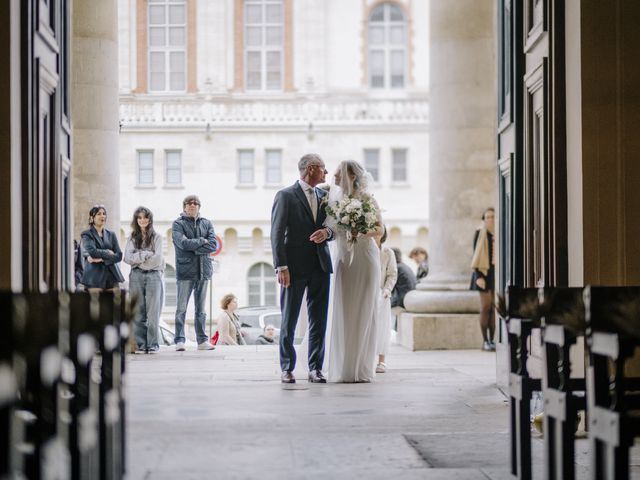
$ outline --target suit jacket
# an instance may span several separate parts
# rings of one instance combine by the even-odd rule
[[[275,268],[287,265],[292,279],[298,277],[308,277],[317,269],[327,273],[332,273],[332,266],[327,242],[316,244],[309,240],[311,234],[322,227],[326,219],[326,212],[324,206],[324,199],[328,196],[327,192],[316,188],[315,190],[318,197],[318,206],[317,217],[314,222],[307,196],[297,181],[294,185],[281,190],[276,194],[272,210],[271,225],[271,240],[274,264]]]
[[[104,229],[102,238],[93,226],[82,232],[81,235],[83,254],[95,258],[101,258],[104,262],[96,263],[86,263],[81,283],[88,288],[107,288],[109,282],[116,284],[125,281],[117,265],[122,259],[123,255],[118,243],[116,234],[110,230]],[[113,254],[107,251],[111,250]]]
[[[392,293],[392,301],[391,303],[392,307],[399,306],[404,308],[404,296],[410,291],[415,289],[417,283],[415,274],[413,272],[407,265],[401,262],[397,264],[397,272],[398,274],[396,283]]]

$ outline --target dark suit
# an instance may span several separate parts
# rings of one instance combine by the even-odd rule
[[[103,230],[103,236],[101,237],[93,226],[82,232],[81,237],[83,254],[87,255],[93,258],[101,258],[104,262],[96,263],[86,263],[81,282],[86,288],[111,288],[118,287],[118,283],[125,281],[117,265],[122,260],[123,255],[118,243],[117,237],[115,233],[106,229]],[[109,249],[114,253],[108,253]]]
[[[398,275],[396,284],[392,292],[391,306],[394,307],[398,306],[404,308],[404,296],[410,291],[416,289],[416,277],[411,268],[401,262],[397,264]]]
[[[272,210],[271,229],[271,241],[275,268],[287,266],[290,273],[291,282],[289,288],[281,288],[281,299],[282,321],[280,336],[280,363],[283,371],[294,371],[297,356],[293,344],[295,330],[305,289],[307,292],[307,303],[309,322],[309,371],[322,369],[323,364],[330,277],[332,270],[331,260],[327,243],[316,244],[308,239],[312,233],[321,228],[326,218],[326,213],[321,202],[328,195],[324,191],[316,189],[318,208],[316,221],[314,221],[309,202],[300,184],[295,184],[276,193]]]

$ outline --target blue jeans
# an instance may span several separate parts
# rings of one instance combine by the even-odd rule
[[[136,307],[134,319],[134,332],[138,348],[143,349],[159,349],[159,320],[162,308],[163,294],[162,273],[158,271],[152,271],[144,272],[134,267],[131,272],[129,279],[130,294],[136,299]]]
[[[175,343],[185,342],[184,326],[187,307],[191,293],[194,292],[195,312],[195,328],[198,345],[206,342],[210,340],[205,332],[206,321],[205,304],[208,280],[177,280],[177,305],[175,317]]]

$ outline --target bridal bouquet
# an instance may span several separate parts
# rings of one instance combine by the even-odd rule
[[[377,223],[377,210],[375,204],[370,196],[365,196],[358,198],[351,196],[344,196],[340,201],[330,202],[326,205],[326,213],[335,219],[339,228],[347,232],[347,239],[350,245],[356,242],[358,234],[366,234],[376,229]]]

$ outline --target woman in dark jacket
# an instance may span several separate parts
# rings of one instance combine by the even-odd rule
[[[87,290],[115,290],[124,279],[117,265],[122,260],[123,256],[115,233],[105,228],[107,213],[104,205],[94,205],[89,212],[89,228],[81,233],[82,248],[87,260],[82,278],[82,283]]]
[[[495,212],[493,208],[487,208],[482,216],[483,223],[482,227],[476,230],[473,243],[474,251],[471,266],[473,270],[471,280],[470,289],[480,292],[481,307],[480,316],[480,326],[484,341],[482,349],[486,351],[495,351],[494,335],[495,331],[495,317],[493,301],[494,293],[495,273],[494,250],[494,236]]]

